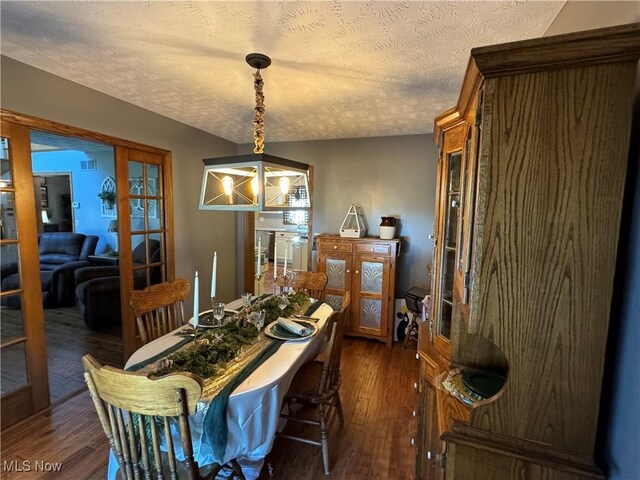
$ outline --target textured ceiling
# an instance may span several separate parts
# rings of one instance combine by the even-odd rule
[[[271,55],[274,64],[263,72],[266,107],[266,141],[279,141],[414,134],[430,132],[434,116],[455,104],[471,47],[541,36],[566,2],[336,2],[162,2],[158,1],[118,2],[16,2],[1,0],[1,48],[4,55],[238,143],[252,142],[253,90],[252,70],[244,61],[245,54],[256,51]]]

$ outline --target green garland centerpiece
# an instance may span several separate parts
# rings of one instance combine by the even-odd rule
[[[198,334],[196,339],[183,348],[169,355],[160,362],[160,368],[152,372],[153,375],[163,375],[174,372],[186,372],[194,374],[204,379],[218,376],[225,368],[230,361],[237,357],[242,348],[253,343],[260,333],[258,329],[246,319],[253,313],[265,310],[265,326],[277,320],[279,316],[290,316],[304,307],[309,301],[309,295],[303,292],[289,294],[289,304],[282,312],[277,305],[277,299],[273,296],[244,308],[238,313],[229,318],[223,326],[206,330]]]
[[[279,316],[288,317],[299,311],[309,302],[310,298],[308,294],[304,292],[289,293],[289,304],[282,312],[277,304],[277,299],[274,295],[269,297],[259,304],[259,310],[265,309],[266,313],[265,320],[265,326],[277,320]]]

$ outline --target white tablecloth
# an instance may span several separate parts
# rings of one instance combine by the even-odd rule
[[[279,415],[283,399],[295,374],[304,363],[314,358],[325,346],[325,324],[333,310],[326,304],[322,304],[312,316],[319,318],[319,332],[309,340],[298,342],[286,342],[230,394],[227,408],[228,442],[223,463],[236,458],[241,465],[247,480],[257,479],[265,457],[272,447],[278,425]],[[203,433],[202,429],[208,405],[199,401],[197,412],[190,420],[196,459],[201,467],[213,462],[210,448],[202,440]],[[168,348],[183,339],[170,333],[142,347],[133,354],[128,361],[125,368],[140,362]],[[108,474],[108,480],[114,479],[118,467],[115,456],[111,453]],[[236,306],[234,301],[228,308]]]

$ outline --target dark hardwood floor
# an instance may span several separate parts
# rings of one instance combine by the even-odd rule
[[[105,331],[96,332],[86,326],[76,307],[44,309],[45,333],[46,337],[49,374],[50,398],[53,404],[85,388],[81,359],[84,354],[91,353],[99,362],[121,367],[123,363],[123,348],[121,327],[117,326]],[[2,391],[7,392],[24,383],[24,367],[12,368],[12,365],[20,365],[24,360],[24,353],[20,359],[20,352],[13,351],[8,355],[3,353],[2,362]],[[22,331],[22,311],[2,307],[1,314],[2,326],[1,330],[2,341],[20,336]]]
[[[388,348],[381,343],[360,339],[345,339],[342,362],[343,380],[341,394],[345,416],[345,425],[341,429],[336,418],[331,420],[329,437],[331,473],[328,477],[323,472],[320,448],[278,437],[267,459],[274,468],[274,478],[283,480],[322,479],[367,480],[371,479],[400,480],[414,478],[415,449],[409,443],[415,433],[416,425],[412,413],[418,403],[413,385],[418,376],[418,362],[415,358],[415,346],[404,351],[400,343]],[[32,460],[63,463],[60,472],[2,472],[2,479],[104,479],[106,474],[108,451],[107,442],[88,394],[84,392],[2,433],[1,462]],[[265,467],[260,479],[269,479]]]
[[[414,386],[418,376],[418,362],[415,357],[415,344],[402,351],[402,343],[397,343],[390,349],[377,342],[360,339],[346,339],[342,359],[342,377],[341,395],[346,423],[341,429],[336,415],[330,421],[329,444],[331,473],[328,477],[323,471],[320,447],[306,444],[283,438],[277,438],[271,453],[267,458],[274,468],[275,478],[317,480],[328,478],[344,480],[401,480],[414,478],[415,462],[415,451],[411,444],[411,438],[415,437],[416,423],[412,415],[417,406],[417,396]],[[289,422],[285,430],[319,440],[318,427]],[[265,467],[260,480],[269,478]],[[310,417],[317,412],[309,412]]]

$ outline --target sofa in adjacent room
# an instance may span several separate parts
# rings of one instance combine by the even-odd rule
[[[38,242],[38,250],[40,265],[40,274],[43,303],[44,307],[62,307],[73,306],[75,302],[75,270],[91,265],[87,257],[94,254],[98,240],[98,236],[66,232],[52,232],[39,235]],[[0,270],[2,292],[20,288],[20,279],[17,262],[2,263]],[[2,305],[13,308],[21,308],[21,302],[19,294],[2,298]]]
[[[90,328],[97,330],[108,328],[121,323],[120,271],[118,266],[94,266],[79,269],[75,272],[76,290],[76,303],[85,322]],[[150,285],[162,282],[162,267],[158,266],[147,269],[135,269],[135,267],[157,263],[161,261],[161,243],[157,240],[149,239],[149,258],[146,257],[146,242],[139,243],[132,252],[134,289],[138,290]]]

